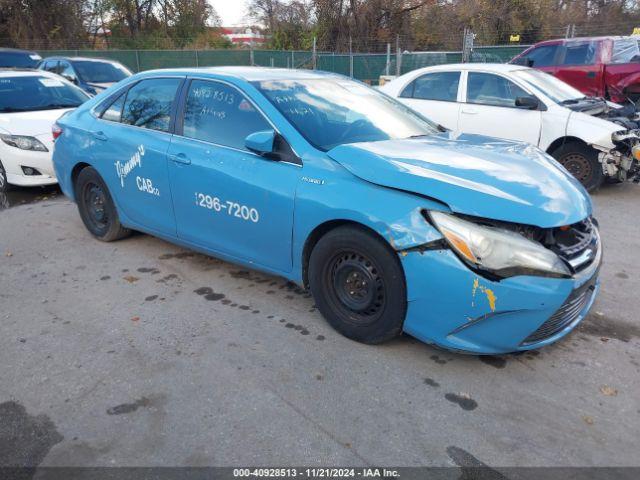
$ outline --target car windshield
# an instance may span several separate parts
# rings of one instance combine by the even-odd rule
[[[438,126],[410,110],[398,102],[375,90],[357,82],[344,79],[309,79],[307,80],[274,80],[254,82],[254,84],[266,97],[311,144],[320,150],[327,151],[336,146],[343,144],[415,137],[429,135],[439,132]]]
[[[566,103],[572,101],[581,99],[585,97],[583,93],[573,87],[549,74],[533,69],[518,70],[513,72],[513,76],[523,81],[541,93],[557,103]]]
[[[0,53],[0,67],[21,68],[35,68],[38,62],[41,58],[40,56],[34,53],[24,52],[9,52],[5,51]]]
[[[73,66],[82,81],[92,83],[115,83],[131,75],[131,72],[121,65],[109,62],[87,61],[74,61]]]
[[[640,37],[626,37],[617,39],[614,42],[611,63],[618,64],[636,62],[640,62]]]
[[[81,90],[58,79],[44,76],[15,76],[0,78],[0,113],[46,110],[66,108],[75,108],[90,98]]]

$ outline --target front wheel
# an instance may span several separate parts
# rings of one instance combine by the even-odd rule
[[[601,164],[599,160],[597,151],[590,147],[576,142],[569,142],[561,146],[552,153],[552,156],[570,173],[590,192],[597,190],[603,182],[604,176]]]
[[[98,240],[108,242],[120,239],[130,235],[131,231],[120,224],[116,208],[106,185],[96,170],[91,167],[86,167],[79,174],[75,186],[75,194],[79,212],[85,226]]]
[[[404,273],[397,255],[390,247],[375,235],[357,227],[345,226],[331,231],[321,238],[313,249],[309,263],[309,280],[311,291],[320,312],[335,329],[347,337],[360,342],[371,344],[380,343],[401,334],[407,307],[407,297]]]

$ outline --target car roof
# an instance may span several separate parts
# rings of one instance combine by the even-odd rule
[[[504,72],[502,73],[512,72],[518,70],[522,70],[527,68],[520,65],[497,63],[459,63],[457,64],[446,64],[426,67],[413,71],[410,73],[432,71],[447,71],[456,70],[479,71]]]
[[[345,76],[333,73],[316,70],[298,70],[282,68],[239,66],[227,66],[223,67],[206,67],[153,70],[142,72],[137,76],[152,76],[160,74],[171,74],[192,75],[221,76],[232,77],[250,82],[254,81],[275,80],[295,80],[318,79],[326,79],[330,78],[339,79],[345,79]]]
[[[12,48],[0,47],[0,53],[6,52],[7,53],[18,53],[31,54],[35,54],[36,52],[28,50],[18,49]]]
[[[61,78],[57,75],[46,71],[34,69],[18,68],[0,68],[0,78],[19,77],[27,77],[29,76],[40,77],[44,76],[58,79]]]
[[[117,63],[121,63],[116,60],[107,58],[83,57],[77,56],[73,57],[67,56],[61,56],[50,56],[42,59],[43,61],[52,60],[64,60],[73,62],[74,61],[89,61],[96,62]]]
[[[552,39],[538,42],[531,46],[538,46],[551,44],[572,43],[591,41],[611,40],[630,39],[638,39],[640,42],[640,36],[635,35],[627,36],[617,36],[612,35],[608,36],[576,37],[568,38],[564,38]]]

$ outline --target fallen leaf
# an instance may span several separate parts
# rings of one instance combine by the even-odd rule
[[[140,317],[139,316],[135,316],[130,319],[135,322],[136,322],[140,320]]]
[[[603,342],[608,342],[610,339],[606,337],[602,337],[599,339]]]
[[[600,392],[605,395],[608,396],[617,396],[618,392],[615,388],[605,385],[604,385],[600,387]]]
[[[134,276],[126,276],[122,278],[127,281],[129,283],[133,283],[139,280],[139,278]]]
[[[12,252],[8,251],[5,254],[6,257],[11,257],[13,256]]]
[[[594,421],[594,419],[590,416],[584,415],[582,418],[585,423],[589,425],[593,425]]]

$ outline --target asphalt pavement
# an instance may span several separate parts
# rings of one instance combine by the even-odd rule
[[[110,245],[93,240],[80,222],[75,205],[52,189],[12,192],[0,214],[0,465],[60,466],[163,466],[332,465],[443,466],[482,463],[494,466],[639,466],[638,445],[640,426],[640,254],[639,185],[606,186],[593,197],[605,247],[601,292],[589,317],[573,333],[555,345],[528,354],[480,358],[441,351],[405,336],[381,346],[366,346],[350,341],[332,330],[318,312],[309,294],[284,280],[190,252],[142,233]]]

